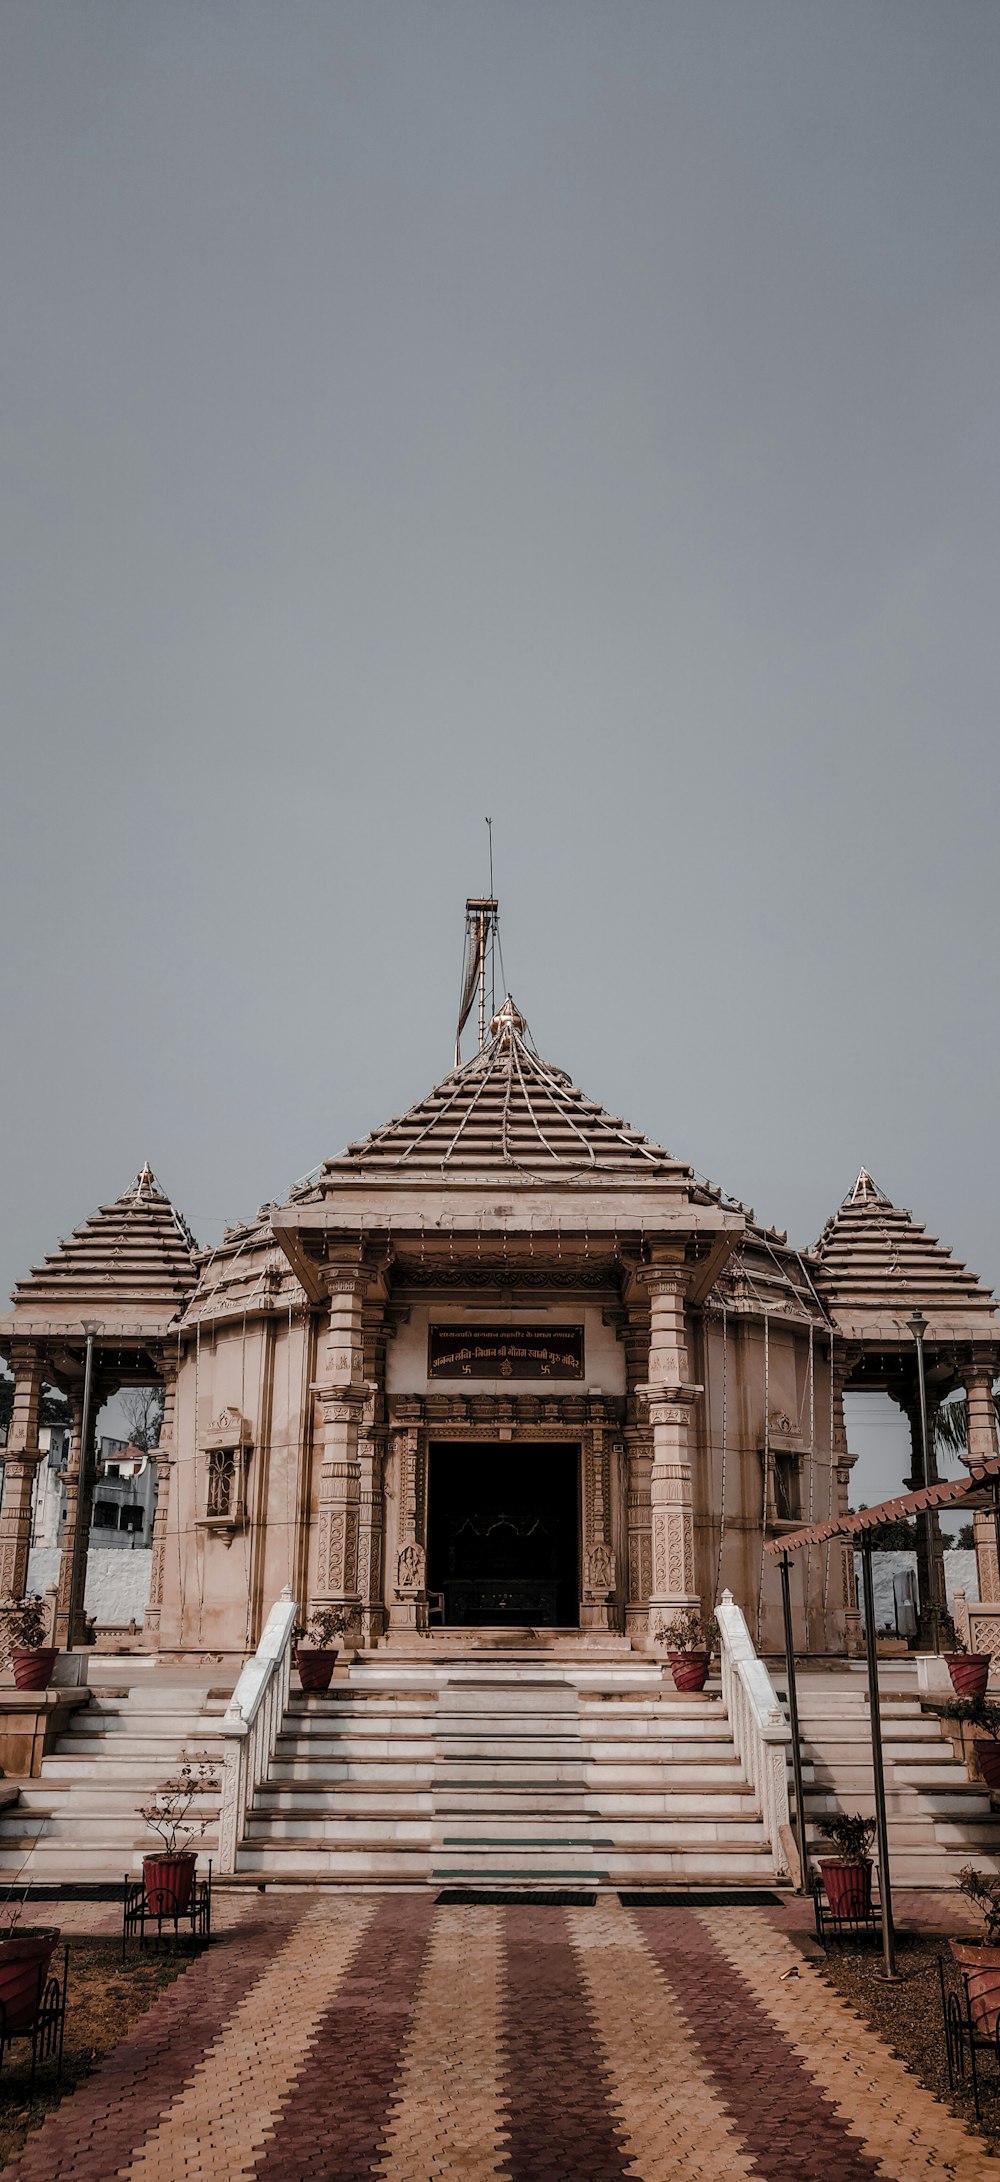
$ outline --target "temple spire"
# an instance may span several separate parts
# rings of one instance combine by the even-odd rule
[[[876,1202],[888,1205],[892,1202],[879,1188],[868,1170],[862,1167],[853,1187],[843,1201],[844,1204],[865,1204],[871,1202]]]

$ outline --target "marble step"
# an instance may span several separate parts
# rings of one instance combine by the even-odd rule
[[[261,1814],[254,1810],[248,1816],[243,1842],[306,1842],[315,1844],[371,1847],[383,1844],[430,1842],[433,1828],[433,1813],[417,1816],[365,1816],[362,1820],[352,1814],[323,1816],[313,1813],[299,1817],[269,1812]]]
[[[967,1814],[971,1822],[987,1821],[991,1808],[988,1796],[979,1795],[970,1783],[971,1798],[957,1785],[954,1790],[927,1791],[916,1798],[908,1790],[886,1787],[886,1807],[890,1817],[900,1816],[918,1809],[926,1814],[929,1819],[946,1818],[963,1819]],[[835,1815],[843,1809],[843,1803],[831,1793],[810,1793],[803,1796],[808,1816],[817,1818]],[[860,1792],[850,1808],[868,1816],[874,1815],[873,1794],[870,1781],[865,1792]]]
[[[319,1883],[338,1878],[354,1885],[375,1884],[384,1879],[424,1885],[430,1876],[430,1846],[417,1843],[369,1846],[361,1843],[353,1847],[334,1844],[326,1848],[311,1841],[302,1845],[253,1842],[241,1846],[237,1853],[237,1871],[276,1876],[314,1874]]]

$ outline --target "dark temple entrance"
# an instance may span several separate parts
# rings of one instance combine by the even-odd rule
[[[428,1515],[428,1590],[444,1597],[444,1622],[453,1625],[521,1625],[575,1627],[579,1622],[579,1449],[574,1445],[481,1443],[432,1445],[429,1452]]]

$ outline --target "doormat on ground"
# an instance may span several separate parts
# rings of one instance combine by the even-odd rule
[[[772,1906],[779,1905],[783,1897],[774,1891],[748,1889],[734,1890],[641,1890],[619,1891],[619,1900],[624,1907],[664,1906],[678,1908]]]
[[[493,1890],[456,1888],[440,1891],[436,1897],[437,1904],[456,1906],[516,1906],[531,1905],[569,1907],[593,1907],[596,1902],[596,1893],[591,1891],[516,1889]]]

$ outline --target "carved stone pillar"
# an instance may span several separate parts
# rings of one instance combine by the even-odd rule
[[[396,1567],[385,1575],[391,1629],[425,1628],[427,1624],[426,1555],[425,1526],[426,1522],[425,1453],[419,1416],[420,1404],[415,1400],[404,1400],[394,1405],[391,1435],[394,1454],[398,1510]]]
[[[367,1395],[363,1372],[362,1307],[367,1281],[359,1266],[332,1274],[329,1327],[320,1383],[315,1388],[321,1421],[322,1452],[319,1491],[316,1588],[311,1605],[340,1608],[346,1617],[348,1643],[361,1641],[361,1607],[358,1565],[361,1475],[359,1441]]]
[[[79,1524],[88,1545],[93,1502],[93,1446],[97,1418],[105,1398],[95,1385],[92,1395],[87,1448],[82,1445],[82,1399],[70,1397],[71,1427],[67,1465],[64,1521],[62,1530],[54,1628],[52,1642],[63,1649],[68,1641],[75,1538]],[[84,1566],[73,1636],[74,1646],[82,1642],[84,1626],[84,1594],[86,1583],[86,1557],[84,1553]]]
[[[15,1374],[12,1416],[6,1449],[3,1456],[3,1497],[0,1509],[0,1602],[18,1602],[26,1593],[34,1488],[42,1452],[38,1443],[39,1417],[42,1388],[42,1351],[32,1346],[19,1351],[11,1358]]]
[[[610,1544],[610,1509],[611,1489],[609,1439],[603,1402],[598,1400],[588,1404],[588,1429],[584,1445],[582,1592],[580,1603],[580,1627],[608,1628],[611,1624],[610,1604],[616,1585],[615,1557]]]
[[[703,1390],[689,1381],[684,1305],[687,1282],[680,1247],[676,1255],[644,1272],[642,1279],[650,1298],[650,1332],[647,1382],[643,1389],[652,1435],[653,1456],[650,1480],[652,1531],[652,1592],[649,1604],[649,1632],[653,1634],[658,1623],[700,1603],[695,1587],[692,1480],[689,1431],[691,1406]]]
[[[381,1305],[363,1313],[366,1393],[359,1444],[360,1473],[358,1574],[363,1638],[366,1643],[375,1643],[385,1630],[386,1620],[383,1567],[385,1428],[384,1423],[384,1399],[386,1328]]]
[[[160,1620],[163,1598],[172,1475],[175,1458],[175,1428],[178,1357],[174,1354],[164,1359],[162,1368],[163,1410],[159,1442],[149,1455],[156,1469],[157,1489],[153,1526],[149,1596],[144,1621],[144,1634],[151,1648],[158,1648]]]
[[[967,1461],[970,1465],[996,1458],[998,1451],[996,1412],[993,1395],[993,1370],[987,1366],[973,1366],[966,1371],[965,1386],[967,1409]],[[998,1565],[996,1523],[992,1510],[981,1510],[974,1515],[974,1530],[980,1600],[992,1602],[1000,1601],[1000,1569]]]
[[[652,1520],[650,1482],[652,1463],[652,1444],[644,1403],[638,1398],[637,1389],[647,1383],[649,1339],[648,1315],[633,1310],[619,1331],[626,1354],[626,1426],[623,1434],[626,1453],[626,1519],[627,1523],[626,1632],[632,1641],[643,1646],[648,1635],[649,1603],[652,1590]]]

